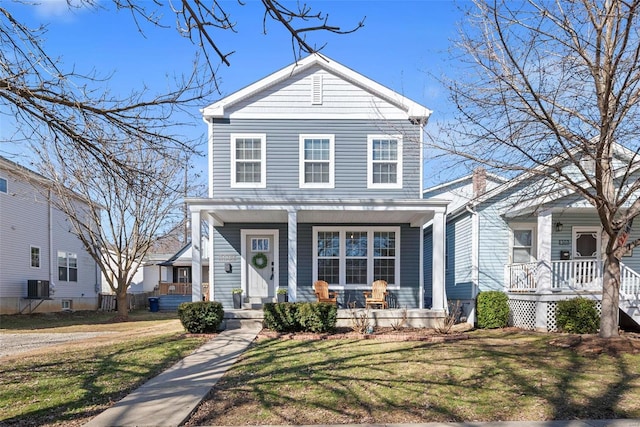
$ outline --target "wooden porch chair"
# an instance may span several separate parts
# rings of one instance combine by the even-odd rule
[[[363,291],[365,298],[365,307],[368,308],[371,306],[379,306],[383,309],[388,308],[388,304],[386,300],[387,294],[387,282],[383,280],[377,280],[372,283],[372,291]]]
[[[326,281],[318,280],[313,285],[314,291],[317,298],[317,302],[322,302],[337,303],[337,291],[329,291],[329,286]]]

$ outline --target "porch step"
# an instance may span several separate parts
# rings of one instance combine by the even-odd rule
[[[261,307],[258,309],[225,310],[224,317],[225,329],[236,329],[252,327],[262,327],[263,321],[263,312]]]

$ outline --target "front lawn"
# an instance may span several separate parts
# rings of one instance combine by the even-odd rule
[[[0,425],[40,426],[47,425],[82,425],[134,389],[190,353],[208,338],[187,336],[175,313],[151,313],[140,312],[133,313],[129,322],[110,323],[115,313],[78,313],[71,315],[2,316],[2,333],[115,332],[90,339],[79,341],[73,341],[5,357],[0,360]]]
[[[241,357],[240,361],[225,375],[191,419],[189,425],[321,424],[366,423],[370,424],[460,421],[640,418],[640,354],[588,355],[549,344],[559,335],[506,330],[470,332],[470,339],[442,343],[408,342],[384,342],[373,340],[261,340]]]

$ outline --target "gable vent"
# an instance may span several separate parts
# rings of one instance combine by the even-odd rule
[[[312,105],[321,105],[323,100],[322,97],[323,88],[323,84],[322,75],[317,74],[312,76]]]

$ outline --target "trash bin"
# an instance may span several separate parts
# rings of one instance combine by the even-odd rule
[[[149,304],[149,308],[151,312],[158,312],[159,310],[159,298],[155,297],[150,297],[149,299],[148,297]]]

